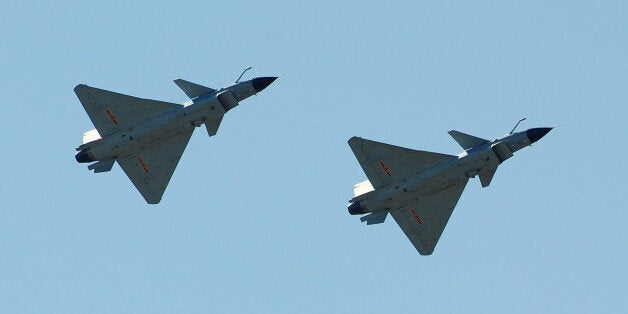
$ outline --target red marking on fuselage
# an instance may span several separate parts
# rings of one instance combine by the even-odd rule
[[[411,211],[416,221],[420,224],[422,224],[422,222],[420,218],[417,213],[416,213],[414,209],[411,210]]]
[[[382,168],[388,176],[392,176],[390,171],[388,167],[381,161],[380,160],[380,164]]]
[[[108,115],[108,116],[112,122],[116,125],[118,125],[118,123],[115,117],[111,112],[109,109],[105,109],[105,110]]]
[[[143,169],[146,173],[149,173],[149,169],[148,168],[141,158],[142,157],[138,157],[137,159]]]

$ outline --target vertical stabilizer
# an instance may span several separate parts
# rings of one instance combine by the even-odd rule
[[[354,197],[356,197],[365,194],[374,190],[374,189],[369,180],[367,180],[356,184],[354,187]]]
[[[89,143],[95,141],[99,139],[101,139],[101,137],[97,130],[95,129],[91,129],[93,130],[88,131],[83,134],[83,144]]]

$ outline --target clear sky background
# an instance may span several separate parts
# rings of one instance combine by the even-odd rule
[[[292,1],[3,1],[0,5],[0,83],[2,163],[0,170],[0,313],[159,313],[232,312],[287,313],[462,313],[617,313],[628,311],[627,195],[628,5],[625,1],[404,1],[396,2]],[[368,227],[346,211],[353,184],[366,178],[345,141],[354,135],[411,148],[455,154],[462,150],[445,132],[453,129],[492,139],[509,131],[520,117],[528,117],[519,129],[561,125],[532,147],[522,150],[500,167],[490,187],[482,189],[477,179],[470,181],[432,257],[420,256],[391,218],[383,224]],[[147,205],[117,164],[110,173],[94,174],[73,159],[83,133],[93,127],[72,89],[80,83],[141,97],[181,103],[188,99],[170,80],[180,77],[212,87],[228,85],[248,66],[255,67],[244,77],[284,75],[256,97],[251,97],[226,116],[216,137],[209,139],[204,129],[196,130],[160,205]]]

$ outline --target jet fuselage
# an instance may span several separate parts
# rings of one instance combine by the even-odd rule
[[[389,210],[400,208],[412,201],[419,201],[423,198],[437,193],[457,184],[461,181],[480,175],[487,171],[493,171],[505,160],[511,157],[513,153],[535,142],[548,132],[552,128],[537,128],[513,134],[509,134],[482,145],[471,148],[459,154],[457,159],[447,161],[373,191],[355,197],[348,208],[350,214],[357,215],[376,211]]]
[[[239,102],[259,92],[274,81],[275,77],[261,77],[228,86],[207,94],[201,95],[190,100],[179,107],[150,118],[140,124],[104,137],[76,154],[76,160],[81,163],[85,163],[100,160],[112,160],[118,157],[132,154],[184,133],[188,129],[198,127],[210,121],[221,119],[226,112],[238,105]]]

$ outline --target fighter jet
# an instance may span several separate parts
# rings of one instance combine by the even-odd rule
[[[453,130],[448,132],[459,145],[466,150],[456,156],[410,149],[377,142],[353,136],[348,143],[369,180],[354,185],[354,198],[349,201],[348,211],[352,215],[369,214],[360,218],[369,225],[383,223],[389,212],[410,241],[421,255],[431,255],[469,179],[478,176],[482,187],[488,187],[499,165],[506,160],[512,157],[513,153],[536,142],[553,129],[549,127],[535,128],[513,134],[516,126],[510,133],[491,141]]]
[[[191,100],[181,104],[139,98],[79,84],[73,89],[95,127],[96,128],[83,134],[83,144],[75,149],[79,152],[74,156],[79,163],[92,163],[87,168],[97,173],[110,171],[116,161],[149,204],[159,203],[179,161],[195,128],[204,124],[210,137],[216,134],[225,113],[239,105],[239,102],[262,91],[278,77],[260,77],[240,82],[241,74],[234,84],[218,89],[213,89],[181,79],[173,80]]]

